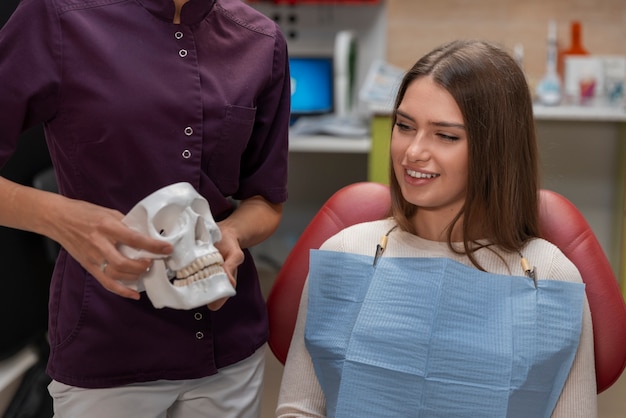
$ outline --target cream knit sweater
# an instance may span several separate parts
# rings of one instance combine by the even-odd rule
[[[278,402],[277,417],[325,417],[325,398],[316,377],[311,360],[304,343],[304,333],[308,293],[308,288],[305,283],[300,304],[300,309],[282,380]],[[559,418],[597,418],[597,400],[595,378],[592,323],[588,304],[585,302],[581,339],[571,371],[552,417]],[[523,256],[536,268],[537,278],[577,282],[582,282],[579,272],[573,264],[553,245],[541,239],[534,239],[522,251]],[[326,250],[347,252],[365,255],[373,255],[380,238],[396,224],[392,219],[353,225],[326,241],[321,248]],[[467,257],[455,254],[448,248],[447,243],[428,241],[409,233],[396,229],[389,235],[387,247],[383,257],[446,257],[467,265],[471,265]],[[478,261],[486,271],[493,273],[523,275],[519,254],[499,253],[504,261],[490,250],[482,249],[476,253]]]

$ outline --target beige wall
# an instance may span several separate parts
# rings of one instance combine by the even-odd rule
[[[545,69],[547,23],[552,17],[557,21],[559,45],[568,49],[570,43],[569,36],[571,20],[579,20],[582,24],[583,45],[593,54],[611,54],[626,55],[626,0],[386,0],[388,14],[387,61],[404,69],[409,68],[417,58],[441,43],[458,38],[481,38],[500,43],[511,50],[516,43],[522,43],[524,50],[524,67],[531,82],[541,77]]]

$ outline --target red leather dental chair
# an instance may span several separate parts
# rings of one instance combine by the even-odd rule
[[[585,283],[593,321],[597,387],[598,394],[610,387],[620,376],[626,365],[626,305],[611,267],[596,237],[586,221],[575,206],[560,194],[546,190],[540,190],[540,225],[543,237],[558,246],[563,252],[578,268]],[[309,250],[318,248],[328,238],[347,226],[366,221],[381,219],[387,215],[390,207],[389,187],[378,183],[362,182],[346,186],[330,197],[303,232],[285,261],[276,278],[267,300],[270,328],[269,346],[276,357],[281,363],[285,362],[296,320],[303,285],[308,274]]]

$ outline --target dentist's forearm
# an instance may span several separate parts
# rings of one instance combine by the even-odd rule
[[[4,196],[0,201],[0,225],[13,228],[37,233],[43,235],[50,236],[54,239],[54,234],[52,226],[55,224],[54,219],[59,210],[55,208],[62,204],[66,198],[56,194],[21,185],[0,176],[0,196]]]
[[[219,222],[219,226],[223,233],[227,230],[232,234],[237,237],[241,248],[248,248],[257,244],[263,241],[273,234],[278,227],[282,216],[282,204],[273,204],[258,195],[249,199],[242,201],[239,206],[233,214],[223,221]]]

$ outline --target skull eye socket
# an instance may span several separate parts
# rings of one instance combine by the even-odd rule
[[[212,218],[209,206],[207,201],[203,199],[199,199],[194,199],[192,203],[190,204],[190,208],[196,213],[201,216],[207,218]]]
[[[220,238],[216,225],[212,222],[212,217],[208,203],[203,199],[194,199],[188,206],[181,204],[170,204],[160,209],[154,216],[152,220],[152,225],[155,233],[164,238],[169,239],[174,239],[190,230],[194,231],[196,241],[204,242],[212,242],[216,241]],[[194,225],[190,225],[193,221]]]
[[[189,222],[189,216],[186,214],[185,207],[181,205],[171,204],[161,209],[152,219],[154,231],[164,238],[171,237],[178,235],[182,232],[184,232],[184,228]]]

